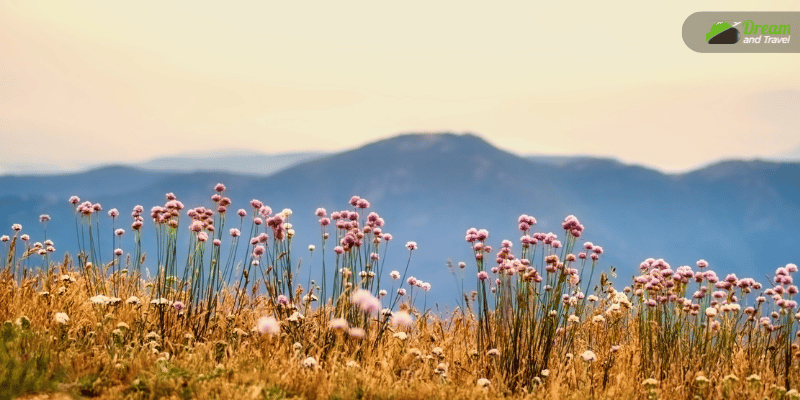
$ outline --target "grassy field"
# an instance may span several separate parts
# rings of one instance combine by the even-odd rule
[[[236,398],[429,399],[433,398],[638,399],[800,399],[800,356],[794,263],[778,269],[769,285],[731,275],[719,276],[704,262],[673,268],[663,260],[646,259],[639,267],[640,274],[620,286],[612,270],[602,271],[602,247],[578,241],[584,228],[573,215],[564,219],[562,236],[531,231],[537,220],[524,214],[517,221],[522,237],[516,241],[493,241],[485,230],[467,230],[464,243],[474,251],[473,263],[453,265],[464,299],[452,313],[442,315],[426,309],[425,296],[431,285],[408,274],[417,243],[405,243],[408,254],[405,271],[384,271],[382,255],[392,239],[367,201],[354,196],[347,210],[331,213],[319,208],[320,244],[302,251],[333,253],[335,264],[314,266],[321,273],[314,282],[293,282],[297,266],[292,257],[291,209],[275,213],[256,199],[235,214],[221,184],[212,191],[212,207],[187,209],[170,193],[164,206],[151,208],[149,231],[158,241],[157,254],[144,256],[140,243],[146,216],[142,207],[134,208],[128,233],[118,211],[73,198],[79,255],[56,258],[54,245],[45,238],[36,243],[17,224],[2,238],[0,299],[0,398]],[[178,254],[178,237],[189,235],[189,254]],[[110,237],[112,248],[100,247],[98,237]],[[142,274],[150,264],[157,271],[151,279]]]

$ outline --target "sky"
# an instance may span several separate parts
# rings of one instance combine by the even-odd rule
[[[745,11],[798,11],[797,1],[710,1],[640,2],[538,2],[404,1],[288,2],[242,1],[227,4],[200,1],[138,2],[55,1],[27,2],[0,1],[0,169],[65,168],[101,163],[127,163],[189,152],[241,149],[270,153],[344,150],[405,132],[474,132],[501,148],[519,153],[572,154],[606,156],[671,172],[684,171],[724,158],[772,158],[794,152],[800,158],[800,54],[699,54],[687,48],[680,35],[683,22],[692,12],[714,10]]]

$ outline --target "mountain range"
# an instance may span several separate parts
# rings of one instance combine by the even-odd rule
[[[47,237],[55,241],[58,252],[76,252],[74,209],[66,200],[72,195],[121,210],[121,226],[129,228],[131,208],[139,203],[146,208],[164,204],[164,193],[173,192],[187,207],[210,206],[213,185],[224,182],[233,201],[232,209],[246,208],[250,199],[257,198],[277,211],[291,207],[295,251],[303,256],[301,275],[318,268],[320,254],[309,257],[306,247],[311,243],[320,248],[319,228],[313,211],[319,206],[331,211],[351,208],[347,202],[353,194],[366,198],[386,221],[385,230],[395,236],[385,260],[386,271],[404,268],[408,256],[403,244],[415,240],[420,248],[414,252],[408,273],[433,284],[430,302],[453,305],[458,294],[446,261],[467,261],[466,282],[473,284],[475,268],[464,234],[469,227],[488,228],[491,244],[497,247],[502,239],[509,239],[519,246],[516,218],[524,212],[539,220],[533,231],[554,232],[563,238],[561,223],[567,215],[575,215],[586,228],[582,239],[604,247],[599,269],[617,268],[617,285],[628,285],[640,262],[649,257],[663,258],[675,267],[705,259],[719,274],[734,273],[767,283],[766,275],[788,262],[800,263],[800,172],[800,162],[725,160],[691,172],[670,174],[609,159],[574,157],[519,156],[498,149],[474,134],[405,134],[334,154],[307,153],[270,173],[181,170],[156,163],[148,167],[110,166],[77,173],[47,176],[0,176],[0,228],[0,234],[10,234],[11,223],[20,223],[35,241],[45,234],[37,218],[45,212],[53,218],[47,225]],[[152,223],[145,223],[145,246],[152,254]]]

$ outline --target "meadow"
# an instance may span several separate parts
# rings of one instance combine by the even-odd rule
[[[46,235],[49,216],[40,215],[44,236],[32,237],[17,223],[0,240],[0,398],[242,398],[265,399],[304,398],[358,399],[507,398],[556,399],[800,399],[800,351],[794,263],[777,268],[770,283],[716,271],[704,260],[674,268],[663,259],[643,259],[634,277],[619,277],[613,268],[604,269],[602,246],[580,240],[585,228],[575,216],[566,216],[559,233],[534,232],[536,218],[522,214],[515,223],[522,237],[498,240],[481,228],[467,229],[464,239],[474,258],[450,266],[456,282],[451,288],[430,287],[414,266],[415,242],[395,243],[384,222],[367,201],[354,195],[341,211],[311,210],[275,212],[256,198],[237,210],[221,183],[210,189],[208,205],[188,208],[171,193],[148,213],[139,205],[128,214],[74,196],[63,204],[74,208],[77,253],[60,255]],[[320,240],[314,244],[292,243],[294,218],[318,218]],[[427,292],[437,290],[461,292],[461,300],[452,312],[442,313],[428,309]],[[384,269],[388,246],[403,248],[402,271]],[[143,252],[141,235],[155,235],[158,246],[154,255]],[[313,279],[300,279],[299,269],[311,269]],[[179,251],[181,240],[189,240],[188,252]]]

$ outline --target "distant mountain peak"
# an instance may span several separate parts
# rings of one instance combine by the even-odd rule
[[[432,154],[441,153],[470,153],[474,154],[485,152],[507,153],[499,149],[480,136],[470,132],[458,133],[444,131],[442,132],[408,132],[364,145],[360,149],[374,149],[382,151],[391,150],[398,153],[423,152]]]

